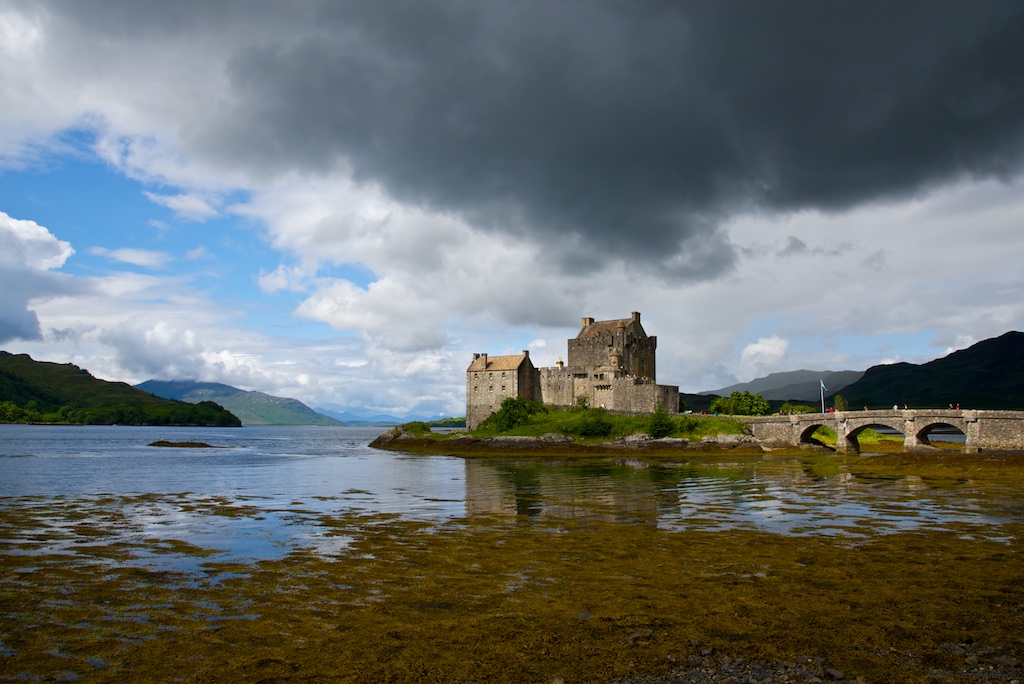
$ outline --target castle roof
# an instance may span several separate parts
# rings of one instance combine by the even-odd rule
[[[517,370],[523,362],[529,358],[527,354],[523,354],[507,356],[489,356],[485,354],[474,355],[474,359],[467,370],[470,372],[487,371],[500,371]]]
[[[591,319],[585,319],[585,323],[576,337],[576,339],[582,339],[613,335],[618,328],[622,328],[643,334],[646,338],[646,335],[639,323],[639,316],[635,314],[633,318],[615,319],[604,321],[594,321]]]

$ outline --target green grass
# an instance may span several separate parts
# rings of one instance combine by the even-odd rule
[[[470,433],[476,437],[487,437],[500,435],[537,436],[553,433],[568,435],[579,438],[583,441],[602,441],[606,439],[615,439],[641,433],[649,433],[652,419],[650,415],[623,415],[608,413],[602,409],[586,408],[565,408],[545,407],[542,411],[529,415],[524,422],[506,430],[501,430],[486,422]],[[669,437],[698,440],[702,437],[724,434],[744,434],[748,431],[745,424],[733,418],[710,416],[684,415],[668,417],[672,427]]]

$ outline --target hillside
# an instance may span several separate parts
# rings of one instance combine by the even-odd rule
[[[829,393],[839,392],[849,385],[859,380],[865,374],[860,371],[824,371],[798,370],[773,373],[746,383],[740,383],[726,387],[700,393],[719,396],[728,396],[734,391],[748,391],[753,394],[758,394],[766,399],[784,401],[788,400],[815,401],[820,398],[820,383],[823,381]]]
[[[343,425],[340,421],[317,412],[296,399],[278,397],[260,392],[246,391],[221,383],[206,383],[184,380],[166,381],[148,380],[135,387],[160,397],[194,403],[213,401],[223,406],[239,417],[243,425]]]
[[[0,350],[0,422],[31,422],[141,425],[179,425],[240,426],[238,418],[215,403],[192,404],[160,398],[121,382],[109,382],[95,378],[89,372],[74,365],[36,361],[24,354],[15,355]]]
[[[954,352],[947,356],[921,365],[905,363],[876,366],[868,369],[860,380],[844,388],[841,393],[851,407],[905,405],[917,408],[926,407],[943,407],[956,403],[965,408],[1006,409],[1024,409],[1024,332],[1009,332],[1001,336],[980,342],[966,349]]]

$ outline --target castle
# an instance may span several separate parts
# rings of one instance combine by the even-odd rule
[[[634,311],[630,318],[605,321],[583,318],[581,329],[575,338],[568,340],[568,363],[559,360],[555,367],[536,368],[531,362],[528,349],[519,355],[499,356],[475,353],[467,370],[466,407],[467,428],[472,430],[497,409],[506,397],[519,397],[557,406],[573,406],[583,397],[589,406],[625,413],[651,413],[659,404],[670,413],[678,412],[679,386],[658,385],[655,381],[655,362],[657,338],[646,334],[640,322],[640,314]]]

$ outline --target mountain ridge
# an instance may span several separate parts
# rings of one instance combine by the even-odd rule
[[[73,364],[38,361],[25,354],[14,354],[0,350],[0,422],[21,422],[95,424],[236,426],[241,424],[238,418],[216,402],[187,403],[158,397],[122,382],[112,382],[96,378],[89,372]]]
[[[990,409],[1007,409],[1024,408],[1024,332],[1011,331],[997,337],[988,339],[923,364],[900,363],[870,367],[861,379],[844,389],[843,395],[851,407],[901,405],[942,408],[952,404],[967,408]]]
[[[134,386],[139,389],[160,397],[193,403],[212,401],[225,407],[238,417],[244,425],[310,425],[337,426],[344,425],[341,421],[318,412],[296,399],[276,396],[256,391],[246,391],[226,384],[181,380],[164,381],[151,379]]]
[[[775,373],[751,381],[683,397],[691,407],[700,409],[715,396],[727,396],[734,391],[749,391],[771,401],[797,400],[817,403],[822,381],[826,387],[825,400],[829,401],[841,394],[849,406],[889,407],[893,405],[940,408],[950,405],[986,409],[1007,409],[1024,408],[1024,332],[1010,331],[997,337],[987,339],[922,364],[903,362],[873,366],[864,371],[791,371]]]
[[[864,371],[845,370],[841,371],[816,371],[802,370],[776,372],[745,383],[739,383],[715,390],[701,391],[700,395],[728,396],[734,391],[748,391],[753,394],[759,394],[769,400],[799,400],[804,401],[817,400],[820,396],[820,383],[824,382],[827,392],[835,393],[859,380],[864,375]]]

